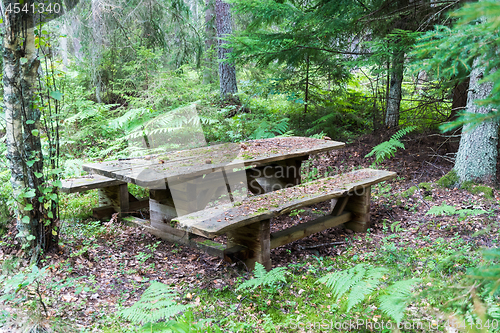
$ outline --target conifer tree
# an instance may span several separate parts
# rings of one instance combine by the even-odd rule
[[[226,39],[232,34],[232,22],[230,9],[230,5],[222,0],[215,0],[216,26],[218,41],[219,76],[221,99],[225,100],[232,99],[234,95],[238,92],[237,86],[235,65],[225,62],[230,52],[231,54],[231,49],[225,47],[227,43]]]

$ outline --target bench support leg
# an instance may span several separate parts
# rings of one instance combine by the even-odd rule
[[[123,217],[129,210],[129,194],[127,184],[125,184],[111,186],[98,189],[99,207],[109,207],[116,212],[120,212]],[[97,215],[108,214],[108,211],[103,210],[101,214],[97,213]]]
[[[243,260],[249,270],[253,270],[255,266],[255,262],[261,263],[267,270],[271,270],[270,247],[270,220],[266,220],[258,222],[240,228],[227,233],[228,239],[227,244],[227,248],[239,245],[244,246],[246,249],[243,256],[238,257]]]
[[[349,198],[345,206],[345,210],[352,213],[352,220],[344,224],[345,228],[352,230],[356,232],[366,232],[370,225],[370,207],[371,187],[367,187],[356,191],[355,190]]]

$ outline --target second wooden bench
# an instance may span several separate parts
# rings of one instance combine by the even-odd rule
[[[219,206],[172,219],[169,225],[165,224],[161,231],[148,225],[146,221],[140,223],[157,236],[170,240],[174,237],[179,241],[206,249],[212,249],[210,253],[217,253],[227,259],[244,261],[249,269],[254,267],[256,261],[271,269],[270,250],[343,223],[346,228],[362,232],[368,230],[370,223],[370,208],[371,186],[396,177],[396,172],[370,169],[363,169],[343,174],[260,195],[250,197],[234,206]],[[270,218],[289,213],[294,210],[331,199],[335,199],[329,214],[308,222],[299,224],[284,230],[270,233]],[[227,245],[217,244],[211,245],[210,239],[223,234],[227,234]],[[195,236],[202,236],[201,240],[195,240]]]

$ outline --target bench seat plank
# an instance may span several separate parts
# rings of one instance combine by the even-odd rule
[[[331,199],[346,196],[354,192],[362,191],[374,184],[397,177],[396,173],[382,170],[362,169],[351,172],[322,179],[292,187],[248,198],[235,207],[221,206],[217,209],[213,208],[175,218],[171,221],[178,228],[203,237],[212,238],[238,228],[290,212],[295,209]],[[264,204],[262,208],[258,208],[260,201]]]
[[[72,179],[61,180],[62,184],[60,191],[64,193],[72,193],[83,192],[89,190],[125,184],[125,182],[119,180],[113,179],[103,176],[93,174],[95,175],[91,175]]]

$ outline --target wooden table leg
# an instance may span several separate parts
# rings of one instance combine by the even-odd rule
[[[94,210],[94,216],[97,218],[109,217],[112,213],[116,212],[120,213],[120,216],[123,217],[128,213],[130,209],[128,188],[127,184],[118,185],[110,186],[98,189],[99,207]]]
[[[350,195],[345,208],[346,211],[350,211],[353,215],[352,220],[344,224],[345,228],[350,229],[356,232],[366,232],[370,225],[370,207],[371,187],[367,187],[359,191],[362,192],[357,194],[355,190],[351,197]]]
[[[240,245],[246,247],[245,256],[241,258],[245,263],[249,270],[253,270],[255,266],[255,262],[259,262],[268,270],[270,270],[272,266],[270,256],[270,220],[268,219],[248,225],[227,233],[228,238],[227,243],[227,248],[231,248],[234,246]]]

